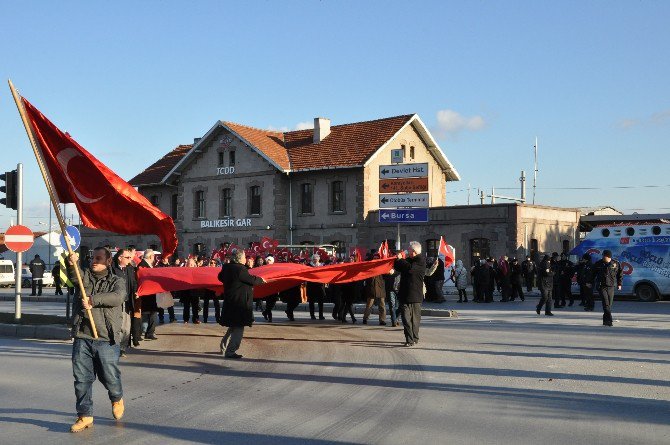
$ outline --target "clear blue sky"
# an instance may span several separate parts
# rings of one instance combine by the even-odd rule
[[[23,128],[5,82],[10,77],[23,95],[107,165],[127,180],[175,146],[204,134],[220,118],[263,128],[293,128],[318,116],[329,117],[336,124],[416,112],[432,128],[443,150],[462,176],[462,181],[448,184],[448,204],[465,204],[467,184],[517,196],[519,171],[525,169],[532,184],[532,145],[539,136],[540,167],[537,203],[572,207],[608,204],[629,212],[670,212],[668,167],[670,162],[670,1],[479,2],[337,1],[150,2],[4,2],[0,22],[0,170],[11,170],[19,161],[25,164],[27,223],[37,229],[48,219],[46,191],[39,178]],[[0,230],[5,230],[13,213],[0,209]],[[599,190],[556,190],[565,187],[605,187]],[[611,186],[638,186],[632,189],[615,189]]]

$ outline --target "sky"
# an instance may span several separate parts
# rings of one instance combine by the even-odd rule
[[[128,180],[179,144],[191,143],[221,119],[267,129],[292,129],[308,127],[316,116],[329,117],[334,125],[418,112],[462,178],[447,185],[447,205],[467,204],[469,186],[472,204],[478,189],[518,198],[520,170],[526,170],[528,197],[532,197],[533,145],[538,137],[537,204],[570,207],[610,205],[627,213],[670,213],[668,165],[670,160],[670,31],[670,2],[662,1],[367,1],[169,1],[61,2],[0,0],[0,171],[13,170],[18,162],[24,163],[25,202],[24,223],[35,230],[45,230],[50,222],[48,197],[6,82],[10,77],[21,94],[120,176]],[[16,212],[0,208],[0,232],[8,228]]]

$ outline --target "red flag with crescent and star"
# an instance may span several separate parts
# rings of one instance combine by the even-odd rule
[[[46,167],[51,177],[59,203],[75,203],[84,226],[94,229],[100,229],[121,234],[155,234],[160,238],[164,256],[168,256],[175,252],[177,244],[176,229],[172,219],[155,206],[135,189],[92,155],[67,134],[57,127],[26,99],[22,97],[22,101],[39,147]]]
[[[453,247],[445,242],[443,237],[441,235],[438,250],[438,256],[443,259],[446,268],[454,263],[455,259],[455,252]]]

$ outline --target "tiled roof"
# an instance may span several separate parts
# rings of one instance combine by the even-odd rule
[[[284,139],[292,170],[315,169],[333,167],[350,167],[363,165],[382,145],[388,141],[414,116],[412,115],[399,116],[349,124],[331,126],[331,132],[324,140],[317,144],[313,143],[313,129],[295,131],[284,133]]]
[[[230,122],[219,122],[203,137],[203,142],[221,126],[226,127],[250,144],[277,167],[285,172],[303,170],[361,166],[416,115],[411,114],[348,124],[331,126],[331,132],[319,143],[313,143],[313,129],[284,132],[264,130]],[[181,167],[180,161],[188,162],[184,157],[192,147],[191,145],[180,145],[129,182],[134,186],[160,183],[168,173]],[[445,157],[443,162],[449,165]]]
[[[258,149],[267,157],[284,170],[290,170],[289,157],[284,146],[284,133],[259,129],[243,125],[230,122],[224,122],[225,125]]]
[[[154,184],[159,184],[165,176],[188,152],[192,147],[192,145],[179,145],[163,157],[130,180],[129,182],[132,186],[136,186]]]

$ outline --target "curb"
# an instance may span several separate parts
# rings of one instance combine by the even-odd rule
[[[13,337],[27,339],[61,340],[71,340],[70,328],[60,325],[31,325],[9,324],[0,324],[0,337]]]

